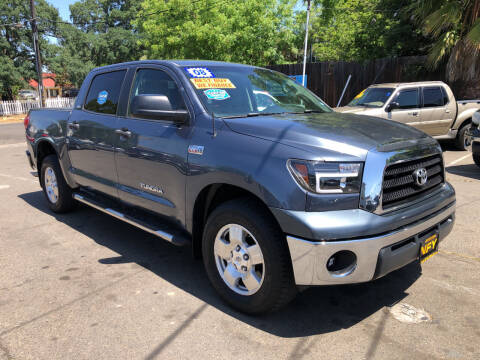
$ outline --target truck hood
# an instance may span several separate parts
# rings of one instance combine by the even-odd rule
[[[333,112],[332,113],[298,114],[285,114],[238,118],[224,118],[226,124],[235,132],[277,142],[311,152],[326,160],[338,158],[339,153],[344,154],[349,157],[364,160],[368,151],[375,148],[379,151],[390,151],[411,146],[425,141],[435,143],[435,141],[426,134],[411,127],[395,122],[373,117],[345,114]]]

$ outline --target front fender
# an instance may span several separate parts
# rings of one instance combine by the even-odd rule
[[[287,169],[286,162],[288,158],[305,158],[304,151],[282,144],[254,137],[233,132],[222,122],[218,122],[217,136],[212,136],[209,128],[197,128],[196,134],[192,139],[192,144],[205,147],[202,154],[188,154],[188,174],[186,184],[186,227],[191,229],[195,202],[202,190],[213,184],[224,184],[236,186],[253,194],[270,207],[294,210],[305,211],[306,201],[306,193],[295,182]]]

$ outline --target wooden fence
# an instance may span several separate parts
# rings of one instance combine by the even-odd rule
[[[19,100],[15,101],[0,101],[0,115],[9,115],[22,114],[26,113],[31,109],[40,107],[39,101],[35,100]],[[45,100],[45,108],[68,108],[73,107],[76,98],[49,98]]]
[[[426,57],[413,57],[386,58],[374,60],[366,62],[327,62],[307,63],[306,69],[307,79],[307,87],[319,96],[329,105],[335,107],[340,97],[349,75],[353,75],[340,105],[345,105],[349,102],[361,91],[373,83],[403,82],[436,80],[445,81],[444,73],[442,69],[435,72],[429,72],[425,70],[425,63]],[[281,72],[288,75],[301,75],[303,64],[287,64],[285,65],[276,65],[268,66],[268,68]]]

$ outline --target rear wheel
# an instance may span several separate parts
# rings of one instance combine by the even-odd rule
[[[260,208],[256,202],[249,199],[241,199],[228,202],[215,209],[209,217],[205,228],[202,249],[204,264],[211,283],[223,299],[235,308],[243,312],[254,314],[274,311],[285,305],[295,296],[296,292],[290,258],[285,236],[278,227],[268,212]]]
[[[75,204],[73,197],[72,190],[68,185],[65,180],[59,164],[58,159],[55,155],[48,155],[43,159],[41,169],[41,183],[45,197],[46,197],[49,208],[56,213],[62,213],[71,210]]]
[[[468,150],[468,149],[471,144],[471,139],[469,135],[468,137],[468,130],[469,126],[470,125],[466,124],[458,131],[457,136],[455,140],[455,146],[460,150]]]

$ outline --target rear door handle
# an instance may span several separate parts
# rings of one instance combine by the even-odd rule
[[[78,130],[80,126],[77,121],[73,121],[73,122],[68,124],[68,126],[69,128],[74,130]]]
[[[132,135],[131,130],[130,132],[127,128],[124,128],[120,129],[116,129],[115,132],[121,136],[128,138],[130,138]]]
[[[444,111],[447,113],[450,113],[452,111],[448,109]]]

